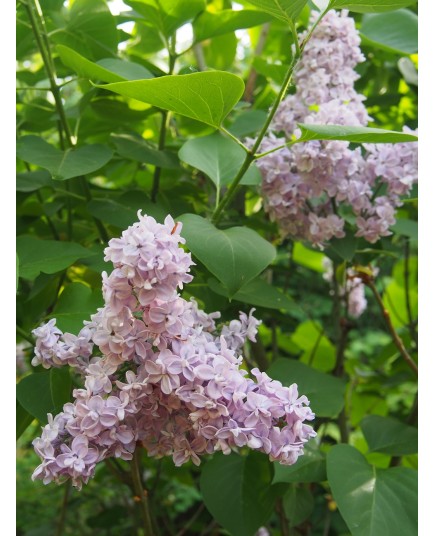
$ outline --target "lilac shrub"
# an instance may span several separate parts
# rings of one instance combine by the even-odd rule
[[[277,222],[282,235],[308,241],[321,249],[330,239],[345,237],[345,221],[339,211],[340,205],[350,206],[357,229],[356,235],[374,244],[380,237],[391,235],[390,226],[395,223],[395,211],[402,203],[399,196],[408,194],[417,177],[417,143],[383,144],[367,144],[362,148],[352,149],[347,141],[315,141],[294,144],[291,148],[282,148],[256,161],[262,175],[262,191],[265,209],[272,220]],[[340,13],[330,10],[314,31],[304,50],[302,58],[294,74],[296,93],[287,96],[279,106],[270,131],[261,144],[261,152],[267,152],[301,135],[296,123],[366,126],[370,119],[363,102],[365,97],[355,92],[354,83],[359,77],[354,68],[365,59],[360,49],[360,38],[352,19],[344,9]],[[319,14],[313,11],[311,23],[315,22]],[[409,128],[404,127],[404,132],[413,133]]]
[[[185,300],[177,292],[192,280],[190,273],[191,256],[180,247],[185,241],[180,235],[181,225],[168,216],[163,224],[139,213],[139,221],[128,228],[119,239],[112,239],[105,251],[105,260],[113,262],[114,268],[110,275],[103,273],[103,293],[105,305],[94,314],[77,336],[59,331],[54,319],[33,331],[36,341],[34,365],[41,364],[46,368],[69,365],[82,375],[84,387],[73,391],[74,402],[65,404],[61,413],[54,417],[50,414],[41,436],[32,443],[42,462],[33,473],[33,479],[42,479],[44,483],[72,480],[73,485],[79,488],[93,476],[96,464],[112,456],[130,460],[137,446],[143,446],[152,457],[171,456],[178,467],[190,460],[198,466],[202,455],[220,451],[226,454],[245,446],[265,452],[271,460],[290,465],[303,453],[304,443],[317,434],[304,422],[314,419],[307,397],[299,395],[296,383],[287,388],[254,367],[251,379],[243,368],[242,348],[247,339],[254,341],[259,322],[253,315],[254,310],[223,326],[215,326],[220,313],[205,314],[193,299]]]

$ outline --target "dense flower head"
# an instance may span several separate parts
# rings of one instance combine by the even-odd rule
[[[417,177],[417,144],[412,142],[395,144],[367,144],[362,148],[353,149],[346,141],[309,141],[275,151],[256,161],[262,176],[262,191],[265,209],[272,220],[277,222],[282,236],[305,240],[321,248],[331,239],[345,237],[345,221],[340,212],[340,205],[351,207],[357,229],[356,235],[372,243],[390,234],[390,228],[395,222],[395,211],[402,203],[399,196],[408,194]],[[354,68],[365,59],[360,49],[360,37],[351,18],[345,10],[338,12],[330,10],[315,29],[307,44],[294,76],[296,92],[286,97],[279,106],[272,123],[271,130],[261,143],[261,152],[267,152],[299,136],[298,122],[310,124],[329,124],[347,126],[366,126],[370,119],[363,102],[365,97],[355,92],[354,83],[359,77]],[[311,21],[312,25],[319,15],[314,10]],[[413,133],[409,128],[404,127],[404,132]],[[379,194],[381,184],[385,193]]]
[[[218,451],[228,454],[233,450],[245,446],[265,452],[271,460],[286,464],[293,464],[303,452],[303,444],[316,434],[306,422],[314,418],[306,397],[299,394],[296,384],[286,387],[256,369],[251,370],[252,378],[242,367],[242,348],[247,339],[254,341],[260,322],[253,315],[254,310],[223,326],[215,326],[220,313],[205,314],[193,299],[186,301],[176,291],[193,278],[188,272],[192,263],[190,254],[178,246],[184,242],[180,235],[181,225],[168,216],[163,225],[139,213],[139,221],[123,232],[120,239],[111,239],[104,258],[113,262],[114,268],[110,275],[103,274],[103,293],[105,305],[94,314],[77,336],[60,332],[53,320],[35,330],[36,343],[34,363],[47,367],[69,364],[82,373],[84,387],[73,392],[74,402],[65,404],[61,413],[50,418],[40,437],[34,440],[34,448],[42,460],[32,476],[45,482],[70,480],[79,488],[93,476],[96,464],[110,456],[130,460],[137,445],[143,446],[153,457],[171,456],[177,467],[190,460],[197,466],[200,462],[200,456]]]

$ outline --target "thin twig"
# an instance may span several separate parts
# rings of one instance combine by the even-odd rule
[[[410,241],[408,237],[405,237],[404,248],[404,274],[405,296],[406,307],[408,319],[408,325],[412,340],[413,340],[417,349],[418,343],[418,336],[415,327],[415,323],[413,317],[410,298],[410,268],[409,264],[410,254]]]
[[[189,521],[187,521],[182,529],[177,533],[176,532],[176,536],[184,536],[189,528],[196,520],[200,515],[205,508],[205,507],[204,503],[201,503],[199,507],[192,516]]]
[[[418,368],[416,364],[411,357],[407,351],[402,341],[394,327],[391,321],[390,315],[386,308],[382,299],[376,287],[372,278],[365,275],[367,274],[358,274],[362,279],[366,286],[370,288],[380,308],[383,317],[394,342],[401,355],[406,362],[417,376],[418,372]]]

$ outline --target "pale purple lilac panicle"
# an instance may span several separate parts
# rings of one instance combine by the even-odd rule
[[[282,235],[308,241],[321,249],[330,239],[345,237],[344,226],[345,222],[338,210],[341,204],[351,207],[357,228],[357,235],[372,243],[391,233],[390,228],[395,222],[395,211],[402,203],[399,196],[407,195],[417,179],[417,143],[383,144],[365,144],[364,150],[351,148],[346,141],[310,141],[276,151],[255,161],[262,175],[262,190],[264,206],[272,221],[276,221]],[[355,92],[354,83],[359,77],[354,68],[365,59],[360,49],[360,37],[352,19],[344,10],[339,13],[331,9],[316,28],[305,49],[294,75],[295,93],[286,97],[279,106],[272,123],[271,130],[261,144],[260,152],[267,152],[299,136],[298,122],[312,124],[330,124],[348,126],[366,126],[370,119],[363,102],[365,97]],[[377,193],[382,183],[386,191],[379,197]],[[318,13],[313,11],[311,23],[316,21]],[[414,133],[405,126],[403,132]]]
[[[53,320],[35,330],[36,343],[34,363],[48,367],[69,364],[82,373],[84,388],[74,390],[74,402],[65,404],[61,413],[49,421],[33,444],[42,461],[32,476],[45,482],[70,480],[78,488],[92,477],[97,463],[112,456],[130,461],[137,445],[141,445],[154,457],[171,456],[178,467],[189,460],[199,466],[201,456],[218,451],[228,454],[233,450],[246,446],[266,453],[271,460],[292,465],[303,452],[303,445],[316,433],[306,422],[314,418],[306,396],[299,396],[296,384],[286,387],[256,369],[252,370],[253,380],[242,367],[242,349],[247,339],[254,341],[260,322],[253,315],[254,310],[223,326],[215,326],[220,313],[205,314],[193,299],[186,301],[177,292],[190,280],[191,255],[178,246],[185,241],[180,235],[181,227],[168,216],[163,225],[139,213],[139,221],[123,232],[121,238],[110,240],[104,256],[114,264],[113,273],[103,275],[103,292],[105,304],[85,325],[78,337],[60,332]]]

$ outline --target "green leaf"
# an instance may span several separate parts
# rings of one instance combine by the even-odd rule
[[[121,229],[125,229],[129,226],[138,221],[137,213],[139,209],[145,214],[154,217],[157,221],[162,222],[167,215],[167,211],[160,205],[156,203],[152,203],[148,197],[142,192],[132,190],[124,194],[115,200],[109,199],[94,199],[88,203],[87,208],[92,215],[105,222],[115,226]]]
[[[319,251],[315,251],[306,247],[300,242],[295,242],[292,253],[292,260],[298,264],[306,267],[317,272],[322,273],[325,271],[324,262],[325,255]]]
[[[358,238],[353,235],[348,230],[343,238],[335,238],[329,241],[329,247],[324,251],[333,261],[337,254],[339,263],[341,259],[348,262],[352,261],[357,249]]]
[[[284,22],[295,21],[307,3],[307,0],[248,0],[249,3],[254,5],[260,9],[272,15],[276,18]]]
[[[254,134],[260,130],[264,124],[267,118],[267,114],[262,110],[246,110],[238,115],[233,122],[229,128],[229,130],[235,137],[242,138],[248,135]]]
[[[347,445],[335,445],[329,452],[327,458],[327,473],[333,496],[345,521],[353,536],[377,536],[381,534],[385,536],[406,535],[417,534],[417,472],[412,469],[401,467],[395,467],[387,469],[378,469],[368,464],[363,455],[354,447]]]
[[[125,3],[132,7],[135,11],[141,14],[145,19],[149,23],[160,30],[166,37],[170,37],[175,31],[175,30],[194,18],[199,12],[205,9],[205,0],[200,0],[126,0]]]
[[[63,405],[71,400],[72,381],[69,369],[68,367],[62,367],[60,368],[52,368],[50,371],[50,386],[51,396],[55,414],[59,413],[63,409]]]
[[[417,428],[410,426],[390,417],[385,417],[377,415],[369,415],[362,420],[361,427],[371,452],[379,452],[396,456],[402,456],[417,453],[418,449],[418,432]]]
[[[47,169],[55,180],[65,180],[96,171],[105,165],[112,157],[112,152],[107,146],[98,144],[81,146],[77,148],[60,151],[41,138],[34,136],[24,136],[17,141],[17,153],[18,157],[25,161]]]
[[[16,400],[16,440],[18,440],[35,418],[29,412],[25,410],[18,400]]]
[[[225,9],[216,13],[205,11],[198,16],[193,23],[194,37],[194,42],[199,42],[206,39],[234,31],[240,29],[248,28],[263,24],[270,20],[270,16],[266,13],[254,10],[249,10],[245,9],[238,11],[234,11],[231,9]]]
[[[196,168],[207,174],[214,183],[218,191],[223,186],[227,185],[234,179],[242,165],[246,155],[245,151],[234,141],[221,135],[218,131],[211,135],[188,140],[181,148],[178,154],[180,159],[191,166]],[[241,182],[243,184],[257,184],[256,173],[258,169],[251,166]]]
[[[390,143],[415,142],[418,138],[414,135],[382,129],[363,127],[355,127],[336,125],[321,125],[297,123],[301,130],[301,136],[295,142],[303,142],[313,140],[338,140],[347,141],[355,143]]]
[[[407,302],[405,289],[399,285],[396,281],[391,281],[387,286],[383,294],[383,300],[385,307],[389,314],[393,325],[398,328],[408,325],[409,321],[407,309]],[[410,308],[413,320],[418,318],[418,296],[417,289],[409,289],[408,295]]]
[[[263,278],[257,277],[245,285],[237,292],[233,295],[231,299],[244,303],[266,308],[279,310],[290,311],[296,307],[291,297],[285,294],[275,287],[266,282]],[[222,296],[229,297],[228,291],[215,279],[208,279],[208,285],[213,291]]]
[[[393,11],[410,5],[416,2],[416,0],[330,0],[329,9],[348,9],[352,11],[361,13]]]
[[[283,506],[290,525],[292,527],[299,525],[310,517],[313,511],[314,505],[314,498],[312,494],[308,489],[292,484],[283,498]]]
[[[210,125],[217,128],[229,112],[241,98],[244,90],[244,83],[238,76],[222,71],[210,71],[181,75],[170,75],[150,80],[120,82],[98,86],[130,98],[145,102],[157,107],[174,112]]]
[[[418,73],[414,64],[410,58],[406,57],[402,57],[397,61],[398,68],[407,83],[413,85],[418,86]],[[410,202],[411,200],[405,200]]]
[[[310,405],[314,413],[319,417],[336,417],[342,409],[344,405],[345,381],[320,371],[314,369],[294,359],[289,359],[279,358],[268,368],[267,373],[271,377],[280,381],[287,386],[296,383],[300,394],[306,395],[310,401]]]
[[[54,368],[50,370],[39,373],[33,373],[23,378],[17,385],[17,399],[21,406],[31,415],[39,420],[43,424],[47,423],[47,413],[54,415],[61,411],[64,404],[70,401],[71,389],[72,383],[68,368],[65,367],[60,369]]]
[[[290,466],[282,465],[277,462],[274,463],[274,473],[273,484],[280,483],[294,483],[301,482],[305,483],[320,482],[327,480],[326,471],[326,463],[325,456],[321,451],[315,440],[310,440],[304,447],[304,454],[298,458],[296,463]]]
[[[417,15],[407,9],[403,9],[390,13],[369,14],[364,16],[360,30],[364,44],[372,45],[377,48],[400,54],[415,54],[418,50],[418,19]]]
[[[103,59],[97,62],[93,62],[87,59],[75,51],[63,45],[58,45],[56,49],[63,63],[68,67],[75,71],[81,77],[108,82],[115,82],[128,80],[145,79],[153,78],[153,75],[145,68],[139,64],[129,62],[115,58]]]
[[[171,169],[175,169],[179,167],[179,163],[175,154],[168,151],[164,151],[158,150],[152,147],[144,140],[138,137],[126,134],[112,134],[111,137],[116,147],[117,152],[124,157],[135,161],[147,163],[163,168]]]
[[[78,333],[83,326],[83,320],[90,320],[90,315],[95,313],[98,307],[103,307],[103,302],[100,289],[98,288],[93,291],[87,286],[77,282],[67,285],[60,296],[52,313],[50,316],[57,319],[57,325],[63,332]]]
[[[265,455],[252,450],[246,458],[233,453],[228,456],[218,453],[203,468],[200,480],[200,486],[204,502],[208,510],[216,520],[220,524],[234,536],[252,536],[259,527],[267,522],[273,511],[275,501],[279,487],[271,486],[272,474],[272,466]]]
[[[416,221],[404,218],[398,218],[395,224],[391,226],[391,230],[397,234],[406,236],[413,240],[418,240],[418,222]]]
[[[273,246],[254,231],[245,227],[235,227],[224,230],[219,230],[212,223],[197,215],[185,214],[178,219],[183,223],[181,235],[186,239],[187,247],[226,288],[230,297],[234,296],[242,287],[262,272],[275,258],[276,252]]]
[[[20,173],[17,174],[16,186],[16,190],[20,192],[32,192],[37,190],[42,187],[52,185],[52,180],[50,175],[47,171],[43,170],[38,170],[40,171],[35,171]]]
[[[93,59],[100,59],[116,53],[119,35],[116,25],[116,21],[104,0],[75,0],[64,18],[65,19],[64,26],[50,33],[50,38],[54,43],[64,45],[84,55]]]
[[[301,349],[305,351],[300,360],[300,361],[322,371],[328,372],[334,368],[336,361],[336,353],[335,348],[325,334],[324,330],[320,324],[311,320],[309,320],[300,324],[290,339]]]
[[[50,240],[42,240],[32,236],[23,235],[17,238],[17,249],[20,260],[20,277],[27,279],[33,279],[41,272],[52,274],[67,268],[79,259],[88,257],[94,255],[89,250],[74,242],[65,242]]]

